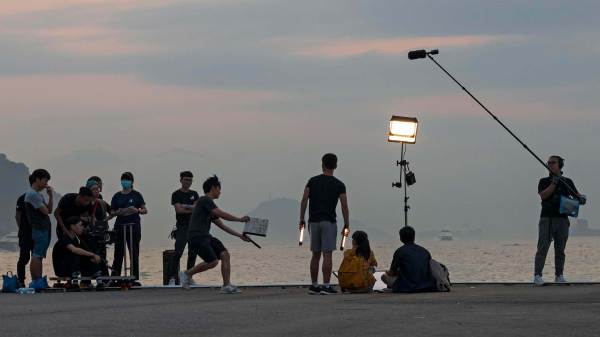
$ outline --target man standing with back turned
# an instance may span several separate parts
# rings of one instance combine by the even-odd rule
[[[544,178],[540,179],[538,186],[538,192],[540,196],[542,207],[539,225],[539,234],[537,250],[535,257],[534,285],[539,286],[545,285],[542,275],[547,252],[553,239],[554,240],[555,256],[555,282],[560,283],[565,283],[566,281],[563,275],[563,271],[565,259],[565,249],[569,233],[569,227],[570,225],[567,214],[560,214],[560,200],[561,196],[571,196],[577,198],[583,204],[585,204],[585,197],[578,192],[572,180],[562,176],[562,169],[564,165],[564,159],[557,155],[549,156],[547,164],[551,172],[549,176]]]
[[[323,173],[311,178],[305,187],[300,209],[300,228],[304,228],[307,203],[309,207],[309,228],[312,256],[310,266],[310,271],[312,284],[309,289],[309,294],[320,294],[329,295],[338,293],[330,284],[332,269],[332,253],[336,248],[337,225],[336,218],[336,208],[339,199],[341,204],[344,221],[342,236],[349,234],[349,213],[347,201],[346,188],[343,182],[333,176],[334,171],[337,167],[337,156],[331,152],[322,156],[322,169]],[[321,254],[323,258],[322,268],[323,278],[323,287],[318,286],[318,273]]]

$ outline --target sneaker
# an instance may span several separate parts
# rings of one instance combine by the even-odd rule
[[[563,275],[559,275],[555,277],[555,283],[567,283],[567,281],[564,277]]]
[[[171,278],[169,281],[168,286],[176,286],[176,282],[175,278]]]
[[[322,287],[321,290],[320,294],[325,295],[333,295],[338,294],[338,291],[336,290],[331,286],[327,287]]]
[[[180,271],[179,274],[180,283],[183,289],[189,289],[191,288],[191,284],[190,281],[191,277],[185,272],[184,271]]]
[[[535,286],[543,286],[545,283],[541,275],[535,275],[534,278],[533,282]]]
[[[321,293],[321,287],[319,286],[313,286],[311,285],[308,290],[308,293],[312,295],[316,295]]]
[[[223,294],[237,294],[241,293],[241,290],[235,286],[231,284],[222,287],[220,293]]]

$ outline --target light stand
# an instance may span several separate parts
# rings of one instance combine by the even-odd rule
[[[392,186],[398,188],[404,187],[404,227],[408,226],[408,212],[410,208],[408,204],[409,197],[408,196],[407,187],[413,185],[416,181],[414,173],[410,171],[409,163],[405,160],[406,152],[406,144],[415,144],[418,127],[418,122],[416,118],[410,117],[393,116],[390,121],[388,139],[389,142],[401,143],[401,157],[400,161],[396,161],[396,166],[400,168],[400,174],[399,181],[393,182]]]
[[[410,171],[409,162],[405,160],[406,150],[406,144],[403,142],[401,142],[401,160],[396,162],[396,166],[400,166],[400,174],[399,181],[393,183],[393,187],[400,188],[404,187],[404,227],[408,226],[408,212],[410,208],[408,204],[409,196],[408,198],[407,187],[414,184],[416,182],[415,178],[414,173]]]

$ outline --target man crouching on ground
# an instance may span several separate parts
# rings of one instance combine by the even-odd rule
[[[199,198],[194,208],[189,226],[188,235],[188,249],[202,258],[203,262],[185,271],[179,273],[180,282],[183,288],[189,289],[191,285],[191,279],[193,275],[216,267],[221,259],[221,269],[223,280],[223,286],[220,293],[229,294],[233,294],[242,292],[238,288],[230,283],[230,255],[220,240],[210,235],[211,222],[226,232],[245,241],[250,241],[245,235],[239,233],[225,225],[221,219],[238,222],[248,222],[250,217],[246,216],[239,218],[227,213],[218,208],[214,202],[221,195],[221,185],[216,175],[207,179],[203,184],[203,190],[205,195]]]

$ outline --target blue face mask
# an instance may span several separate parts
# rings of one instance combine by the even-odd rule
[[[124,189],[128,189],[132,188],[133,182],[129,180],[122,180],[121,183],[122,188]]]

